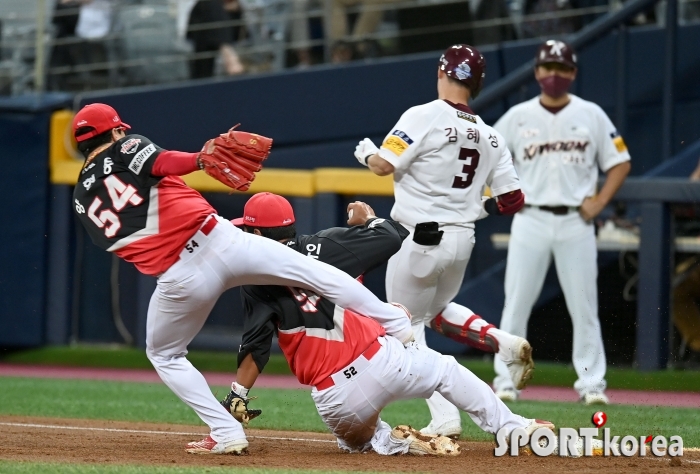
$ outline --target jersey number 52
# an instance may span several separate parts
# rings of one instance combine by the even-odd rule
[[[480,154],[478,150],[469,148],[460,148],[460,152],[457,160],[469,161],[462,166],[462,173],[467,176],[458,175],[454,176],[452,188],[458,188],[463,189],[468,187],[472,184],[476,169],[479,163]]]

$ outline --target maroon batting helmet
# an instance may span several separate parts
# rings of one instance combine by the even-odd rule
[[[572,47],[563,41],[551,39],[544,42],[538,49],[536,59],[536,66],[547,63],[559,63],[574,69],[577,68],[577,57]]]
[[[486,61],[482,54],[475,48],[471,46],[463,44],[458,44],[452,46],[446,50],[439,60],[439,69],[445,72],[447,76],[460,82],[467,86],[471,91],[471,97],[474,98],[478,95],[482,87],[485,74]]]

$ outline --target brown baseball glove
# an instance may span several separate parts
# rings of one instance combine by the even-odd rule
[[[205,143],[198,157],[198,166],[210,176],[235,190],[244,191],[248,190],[251,183],[255,178],[255,173],[263,168],[262,162],[268,157],[273,140],[257,134],[234,130],[239,125],[235,125],[226,133],[210,140]]]
[[[246,428],[249,422],[249,421],[261,415],[262,410],[258,409],[248,409],[248,402],[257,398],[258,397],[242,397],[232,390],[225,399],[220,402],[223,407],[237,420]]]

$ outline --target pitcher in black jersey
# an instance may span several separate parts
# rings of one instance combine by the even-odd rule
[[[148,309],[146,342],[148,356],[162,380],[178,397],[191,407],[211,429],[211,434],[201,441],[188,443],[187,452],[209,454],[242,453],[249,446],[242,427],[214,398],[204,378],[186,358],[187,346],[201,329],[218,298],[226,289],[245,284],[278,284],[308,289],[340,305],[385,321],[395,321],[390,332],[403,341],[412,338],[411,327],[403,310],[380,301],[368,290],[345,273],[327,265],[307,259],[286,247],[255,235],[242,232],[225,219],[221,218],[200,194],[186,185],[180,176],[198,170],[198,154],[164,150],[143,136],[125,134],[130,128],[110,105],[91,104],[82,108],[74,118],[72,126],[79,149],[86,159],[74,190],[74,210],[95,244],[135,265],[142,273],[156,277],[158,281]]]

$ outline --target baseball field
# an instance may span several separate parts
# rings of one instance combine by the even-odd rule
[[[318,416],[307,389],[255,388],[253,394],[259,397],[251,406],[263,409],[263,415],[252,422],[248,433],[250,444],[248,456],[198,456],[184,453],[184,443],[206,436],[207,428],[162,382],[137,376],[149,373],[148,362],[139,350],[75,349],[46,349],[5,355],[0,362],[0,473],[58,472],[63,473],[136,473],[255,472],[430,472],[449,473],[552,472],[700,472],[700,437],[700,410],[696,407],[664,406],[663,399],[655,405],[621,403],[604,407],[613,435],[682,435],[685,451],[680,463],[667,457],[571,458],[523,456],[495,458],[493,437],[480,431],[464,416],[461,456],[440,458],[405,456],[351,455],[340,452]],[[659,372],[643,374],[630,370],[612,369],[608,380],[612,389],[632,391],[640,389],[677,390],[676,401],[700,391],[700,374],[696,372]],[[547,419],[562,427],[589,427],[595,409],[575,402],[530,401],[511,403],[511,409],[525,416]],[[410,424],[420,428],[429,422],[428,408],[422,400],[393,403],[381,415],[389,424]],[[207,375],[216,371],[231,372],[236,363],[230,354],[194,354],[191,359]],[[574,371],[562,365],[542,364],[534,383],[567,386]],[[290,380],[283,359],[273,358],[269,367],[279,381]],[[474,360],[464,363],[488,381],[490,364]],[[97,367],[109,374],[109,367],[121,369],[119,381],[109,376],[90,378]],[[219,398],[229,390],[218,382],[211,388]],[[54,370],[55,376],[39,377],[36,366]],[[133,372],[133,379],[153,381],[126,381],[123,377]],[[677,404],[669,396],[668,405]]]

